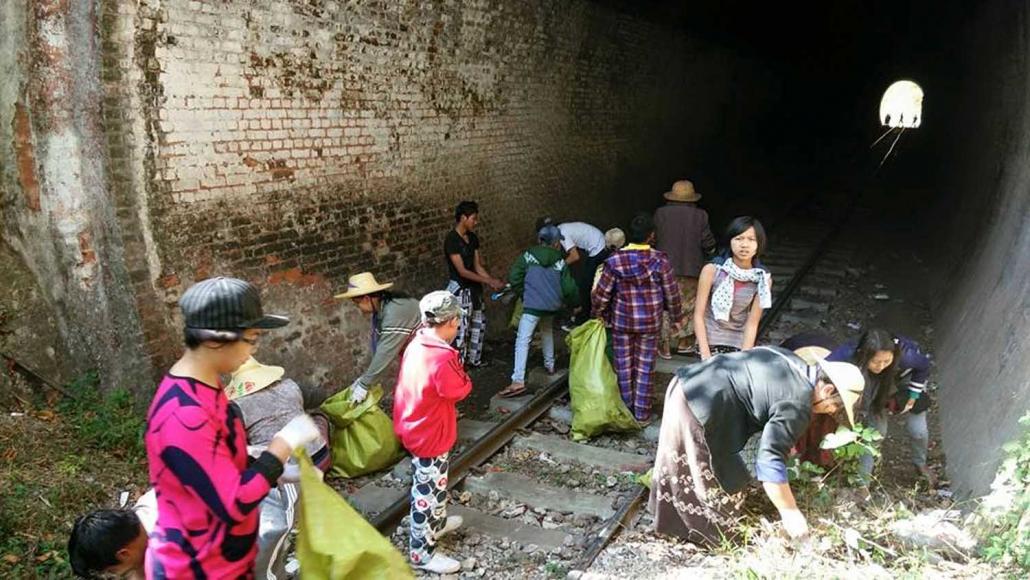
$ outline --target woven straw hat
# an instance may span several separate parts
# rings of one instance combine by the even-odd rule
[[[282,378],[285,372],[283,367],[260,364],[254,357],[251,357],[234,372],[229,383],[225,388],[226,397],[231,400],[259,391],[273,384]]]
[[[850,363],[844,362],[828,361],[818,358],[817,363],[825,373],[836,388],[844,404],[846,416],[851,427],[855,425],[855,408],[863,395],[864,387],[864,378],[858,367]]]
[[[695,202],[701,199],[701,194],[697,193],[693,183],[688,180],[681,180],[674,183],[671,190],[664,194],[665,199],[670,201],[689,202]]]
[[[339,299],[345,299],[358,297],[386,290],[392,287],[394,283],[379,283],[371,272],[364,272],[349,276],[347,290],[343,293],[335,295],[334,298]]]

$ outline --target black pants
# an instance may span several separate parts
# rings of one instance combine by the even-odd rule
[[[573,319],[574,324],[579,324],[590,319],[591,313],[591,294],[593,282],[597,268],[611,255],[611,251],[607,247],[595,256],[587,256],[585,250],[579,249],[581,258],[571,266],[579,292],[580,312]]]

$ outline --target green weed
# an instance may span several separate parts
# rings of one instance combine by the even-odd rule
[[[77,433],[82,442],[104,451],[131,456],[142,457],[145,453],[143,437],[145,419],[143,411],[137,405],[132,393],[122,387],[106,394],[99,389],[99,381],[95,373],[90,373],[72,382],[68,389],[76,399],[65,398],[59,405],[59,410],[65,420]]]
[[[1030,411],[1019,420],[1023,430],[1020,439],[1003,446],[1007,456],[1006,463],[1011,470],[1012,483],[1021,489],[1011,507],[989,531],[982,550],[985,559],[1020,569],[1024,573],[1030,573]]]

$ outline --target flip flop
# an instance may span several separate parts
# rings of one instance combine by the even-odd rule
[[[526,388],[523,384],[520,388],[512,386],[514,385],[510,385],[496,394],[501,398],[511,398],[522,395],[526,392]]]

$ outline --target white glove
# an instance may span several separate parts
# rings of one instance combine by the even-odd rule
[[[279,483],[298,483],[300,480],[300,465],[295,459],[291,458],[284,466],[283,472],[279,479]],[[324,473],[316,467],[314,470],[320,480],[324,480]]]
[[[295,417],[274,436],[281,438],[293,450],[301,446],[318,439],[321,435],[320,431],[310,416],[306,414],[302,414]]]
[[[784,529],[790,537],[795,539],[804,537],[809,534],[809,528],[806,520],[803,514],[798,509],[792,509],[788,510],[783,510],[780,512]]]
[[[364,401],[367,396],[368,392],[366,388],[357,383],[353,383],[351,387],[349,398],[349,402],[353,404],[359,404]]]

